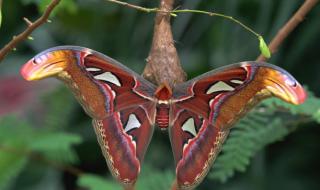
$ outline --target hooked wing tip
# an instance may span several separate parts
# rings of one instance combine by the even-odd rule
[[[295,98],[294,104],[296,104],[296,105],[304,103],[304,102],[307,98],[307,94],[303,87],[299,84],[298,83],[295,90],[296,96],[296,100]]]
[[[25,80],[30,81],[34,80],[32,76],[32,69],[33,67],[32,60],[29,61],[24,65],[23,66],[20,71],[20,72],[22,76]]]
[[[296,104],[294,105],[302,104],[305,100],[307,98],[307,94],[304,89],[294,77],[289,74],[289,73],[282,69],[274,66],[270,67],[260,67],[258,75],[259,81],[261,81],[264,87],[265,88],[269,90],[273,95],[289,103]]]
[[[22,67],[20,72],[24,79],[29,81],[38,80],[56,75],[62,71],[66,70],[67,66],[68,66],[68,62],[70,62],[74,56],[72,51],[68,50],[60,50],[50,49],[50,51],[48,50],[42,52],[37,55],[33,58],[31,59]]]

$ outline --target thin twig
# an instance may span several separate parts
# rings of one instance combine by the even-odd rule
[[[174,13],[195,13],[204,14],[210,16],[215,16],[224,18],[229,20],[238,24],[245,29],[253,34],[258,37],[261,36],[261,35],[254,31],[249,27],[240,21],[236,19],[231,16],[225,15],[220,13],[205,11],[198,10],[186,9],[182,9],[178,10],[173,10],[169,12]]]
[[[158,8],[148,8],[139,6],[125,2],[120,1],[116,0],[104,0],[106,1],[129,7],[134,9],[148,13],[155,13],[160,12],[167,13],[174,17],[178,16],[177,15],[177,13],[193,13],[204,14],[209,16],[213,16],[220,17],[227,19],[233,22],[238,24],[246,30],[253,34],[257,37],[259,38],[261,35],[256,32],[246,25],[240,21],[236,19],[231,16],[226,15],[219,13],[206,11],[190,9],[182,9],[166,10],[162,10]]]
[[[23,19],[29,27],[30,26],[33,24],[28,18],[24,17]]]
[[[152,12],[156,12],[160,10],[157,8],[147,8],[140,6],[136,5],[121,1],[115,0],[104,0],[112,3],[115,3],[121,5],[126,6],[130,8],[131,8],[145,12],[149,13]]]
[[[34,30],[43,24],[47,22],[47,20],[49,17],[54,8],[58,5],[61,0],[52,0],[43,14],[43,15],[34,22],[33,23],[27,19],[23,19],[26,21],[27,20],[28,27],[21,33],[18,35],[13,37],[13,39],[0,50],[0,62],[2,61],[7,54],[15,48],[17,44],[26,39],[27,39]]]
[[[305,0],[305,1],[301,7],[298,10],[290,19],[278,32],[269,45],[269,48],[272,53],[276,52],[279,47],[283,42],[285,38],[287,38],[290,33],[297,27],[299,23],[303,21],[306,15],[318,2],[318,0]],[[265,61],[268,59],[261,55],[257,58],[257,61]]]

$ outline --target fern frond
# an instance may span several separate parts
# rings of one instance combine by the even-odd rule
[[[0,118],[0,190],[10,186],[12,180],[19,175],[26,165],[28,160],[33,152],[37,152],[46,160],[62,162],[73,162],[77,161],[77,156],[72,147],[74,145],[81,143],[82,141],[80,136],[74,134],[49,132],[44,130],[36,130],[26,122],[20,120],[13,116]]]
[[[168,170],[162,171],[158,170],[151,166],[147,164],[144,164],[141,174],[138,179],[137,185],[137,189],[142,190],[155,190],[170,189],[171,186],[174,179],[174,174],[172,171]]]
[[[141,169],[142,172],[139,177],[137,182],[136,189],[143,190],[157,190],[170,189],[172,182],[174,179],[174,175],[172,171],[160,171],[148,165],[144,165],[142,171]],[[77,182],[78,186],[87,188],[91,190],[105,190],[107,189],[118,190],[122,189],[120,185],[114,182],[114,180],[109,180],[108,178],[104,178],[100,176],[92,174],[84,174],[86,175],[81,175]]]
[[[26,165],[28,160],[27,157],[15,154],[11,154],[5,151],[1,151],[2,148],[0,146],[0,189],[4,190],[5,189],[9,188],[13,182],[15,178],[19,175],[22,170]],[[12,146],[12,144],[8,145],[11,146]]]
[[[28,159],[27,155],[20,153],[26,151],[26,147],[25,142],[29,141],[29,137],[28,134],[31,134],[31,130],[29,126],[25,123],[11,116],[10,117],[0,118],[0,189],[6,189],[10,187],[14,180],[20,173],[23,169],[27,163]],[[9,147],[17,147],[18,151],[12,149]],[[14,125],[11,124],[14,122]]]
[[[300,114],[301,115],[309,116],[315,121],[319,123],[320,123],[320,99],[315,96],[314,95],[311,91],[307,91],[308,97],[307,99],[303,104],[299,105],[298,106],[287,103],[276,98],[272,98],[264,101],[262,104],[269,108],[273,109],[276,108],[283,108],[287,110],[289,112],[294,115]]]
[[[37,135],[31,143],[29,144],[28,148],[29,150],[38,152],[42,154],[50,160],[54,160],[62,162],[66,162],[73,163],[78,160],[77,156],[73,149],[72,148],[73,145],[80,144],[82,141],[81,137],[77,135],[73,134],[63,133],[48,133],[50,134],[45,134]]]
[[[315,121],[320,123],[320,99],[314,96],[312,92],[308,92],[308,98],[304,104],[297,106],[284,102],[281,100],[273,98],[263,101],[261,105],[255,108],[241,120],[239,122],[232,130],[226,142],[223,146],[221,154],[217,159],[209,175],[210,178],[217,179],[223,182],[234,175],[235,171],[244,172],[249,164],[250,162],[250,158],[254,156],[254,154],[269,144],[278,141],[282,139],[291,132],[290,127],[293,124],[298,124],[302,121]]]
[[[70,120],[71,116],[71,114],[76,106],[77,105],[75,100],[71,93],[64,87],[62,86],[49,94],[45,95],[42,99],[43,104],[47,105],[46,106],[46,113],[44,114],[43,123],[44,121],[43,126],[48,129],[52,130],[56,130],[61,129],[67,126]]]
[[[276,141],[281,139],[289,133],[289,130],[283,126],[283,122],[280,118],[274,117],[271,112],[266,112],[256,111],[261,108],[257,108],[257,109],[251,112],[244,118],[239,122],[231,132],[229,137],[226,142],[223,146],[222,150],[222,154],[218,157],[214,165],[212,170],[209,175],[210,178],[217,179],[223,182],[225,182],[228,178],[233,176],[235,171],[244,172],[249,164],[252,156],[258,151],[268,144]]]
[[[111,190],[120,190],[122,189],[119,184],[114,183],[114,182],[100,176],[92,174],[84,174],[86,175],[81,175],[77,182],[78,186],[90,189],[91,190]]]

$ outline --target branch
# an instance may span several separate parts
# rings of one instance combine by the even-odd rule
[[[59,4],[60,0],[52,0],[43,14],[40,18],[39,18],[33,23],[27,19],[25,17],[24,19],[26,22],[28,26],[24,31],[17,36],[14,36],[13,39],[0,50],[0,63],[8,53],[14,49],[17,44],[24,40],[28,38],[32,32],[47,21],[51,13],[55,7]]]
[[[145,12],[149,13],[152,12],[156,12],[160,10],[157,8],[147,8],[140,6],[136,5],[121,1],[115,0],[104,0],[112,3],[115,3],[121,5],[126,6],[130,8],[131,8]]]
[[[157,84],[165,83],[173,86],[177,83],[185,81],[186,75],[181,66],[180,63],[176,48],[175,48],[172,34],[170,20],[170,12],[173,6],[174,0],[161,0],[160,5],[159,12],[157,12],[155,19],[153,38],[151,49],[148,56],[147,60],[147,64],[144,70],[143,75],[145,78]]]
[[[305,0],[305,1],[301,7],[298,10],[290,19],[278,32],[269,45],[269,48],[272,53],[276,52],[282,43],[288,36],[298,25],[298,24],[304,20],[304,18],[309,11],[318,3],[318,0]],[[265,61],[268,59],[261,55],[257,58],[257,61]]]
[[[105,1],[121,5],[141,11],[149,13],[153,12],[157,13],[155,21],[153,40],[151,50],[147,59],[147,64],[143,73],[144,78],[157,84],[167,83],[171,86],[173,86],[177,83],[185,81],[186,76],[184,72],[181,67],[179,59],[174,44],[171,29],[170,20],[170,16],[177,16],[177,13],[191,13],[204,14],[210,16],[215,16],[227,19],[239,25],[248,31],[256,36],[260,42],[260,46],[262,42],[265,47],[264,49],[268,49],[264,41],[262,36],[240,21],[230,16],[219,13],[199,10],[185,9],[176,10],[172,10],[174,0],[161,0],[160,8],[148,8],[132,4],[118,0],[105,0]],[[260,47],[260,48],[263,53],[265,51]]]

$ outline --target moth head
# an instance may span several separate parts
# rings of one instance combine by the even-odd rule
[[[155,93],[155,97],[160,101],[165,101],[169,100],[172,96],[172,90],[170,86],[169,87],[168,83],[163,83],[156,89]]]
[[[55,76],[64,71],[67,69],[68,63],[70,59],[74,58],[73,52],[69,50],[50,50],[50,49],[37,55],[26,63],[22,68],[21,70],[21,74],[24,78],[25,79],[29,81],[38,80],[49,77]]]
[[[262,69],[265,76],[263,80],[265,87],[269,91],[275,96],[289,103],[296,104],[296,105],[301,104],[305,101],[307,95],[305,91],[298,81],[287,72],[282,69],[278,69],[268,68],[266,67]]]

